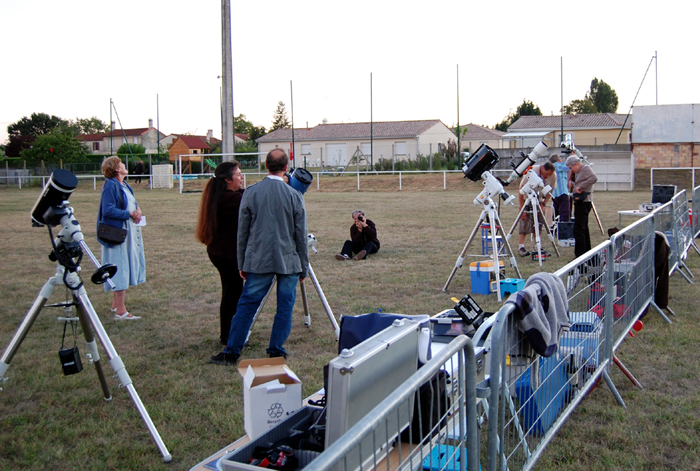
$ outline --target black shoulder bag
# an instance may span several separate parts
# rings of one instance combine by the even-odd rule
[[[99,218],[99,222],[97,230],[97,238],[102,242],[113,245],[120,245],[125,241],[127,234],[127,229],[112,226],[102,222],[101,201],[100,203]],[[121,193],[122,189],[119,189],[120,205],[123,204]]]

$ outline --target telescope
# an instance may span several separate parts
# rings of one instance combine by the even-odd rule
[[[506,186],[521,177],[527,172],[527,169],[536,163],[537,158],[547,158],[546,154],[548,146],[542,141],[535,146],[534,148],[527,157],[521,150],[520,152],[522,159],[518,165],[512,164],[514,169],[506,181],[502,184]]]
[[[552,188],[550,185],[545,185],[542,179],[534,170],[530,169],[526,174],[527,178],[527,181],[520,190],[520,194],[526,197],[534,192],[535,193],[539,193],[540,197],[544,197],[551,192]]]
[[[293,188],[298,191],[303,195],[307,190],[313,180],[312,174],[305,169],[300,167],[299,167],[290,172],[286,174],[288,180],[288,184]]]
[[[486,205],[491,198],[499,195],[506,204],[512,204],[515,197],[508,194],[503,188],[501,181],[492,175],[489,171],[499,162],[499,157],[492,148],[483,143],[477,150],[465,163],[462,170],[466,177],[475,182],[483,178],[484,190],[475,198],[474,203],[477,206]]]
[[[582,161],[587,162],[587,157],[582,154],[576,147],[574,144],[573,139],[571,134],[565,134],[565,140],[561,143],[562,153],[569,154],[573,153]]]
[[[62,207],[64,202],[68,200],[78,184],[78,180],[76,176],[69,171],[61,169],[56,169],[52,174],[31,211],[31,217],[33,225],[40,227],[45,225],[54,226],[60,224],[63,213],[57,209]]]

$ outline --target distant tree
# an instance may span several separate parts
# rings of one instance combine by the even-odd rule
[[[132,144],[126,143],[121,145],[117,151],[117,155],[122,158],[126,157],[128,162],[129,158],[133,157],[133,164],[135,165],[137,160],[138,160],[137,156],[145,154],[145,149],[143,145],[137,144]]]
[[[5,155],[8,157],[19,157],[24,149],[28,149],[31,148],[32,143],[36,140],[36,136],[30,135],[17,135],[13,136],[9,136],[7,144],[5,146]]]
[[[92,117],[87,119],[78,118],[73,122],[71,124],[76,127],[77,132],[81,134],[95,134],[102,133],[110,131],[110,126],[96,117]]]
[[[595,105],[587,99],[579,99],[575,100],[572,100],[569,105],[564,105],[564,114],[593,114],[597,112]]]
[[[55,162],[62,161],[66,163],[84,162],[88,160],[89,149],[82,141],[67,133],[56,130],[49,133],[37,136],[29,148],[21,151],[21,158],[34,161],[42,160],[49,162]]]
[[[247,134],[251,140],[255,140],[260,137],[264,135],[266,131],[264,126],[255,126],[252,122],[248,121],[244,114],[240,114],[236,117],[234,117],[234,132],[240,134]]]
[[[279,101],[276,109],[273,116],[273,120],[270,132],[278,129],[287,129],[291,126],[287,116],[286,110],[284,102]]]
[[[251,140],[241,143],[237,143],[235,146],[235,153],[243,153],[258,152],[258,148],[256,142],[251,139]]]
[[[69,122],[56,116],[45,114],[47,113],[33,113],[29,118],[25,116],[15,123],[10,124],[7,128],[7,131],[10,136],[16,136],[20,135],[29,136],[37,136],[50,133],[53,129],[70,126]]]
[[[496,124],[495,129],[506,132],[510,126],[522,116],[542,115],[541,109],[531,101],[524,99],[522,104],[517,107],[516,112],[509,113],[502,122]]]
[[[594,78],[591,83],[590,88],[583,99],[572,100],[568,105],[564,105],[563,112],[567,114],[579,114],[612,113],[617,112],[618,102],[618,97],[615,91],[608,84],[601,80]]]
[[[616,113],[618,106],[618,96],[611,86],[602,80],[594,78],[591,83],[590,89],[586,96],[587,99],[595,106],[599,113]]]
[[[127,156],[133,154],[133,155],[140,154],[145,154],[145,147],[139,144],[134,144],[124,143],[118,148],[117,153],[118,156]]]

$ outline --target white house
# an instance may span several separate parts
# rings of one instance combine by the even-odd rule
[[[294,128],[294,138],[295,156],[300,160],[305,159],[309,166],[346,166],[359,149],[371,162],[377,162],[381,159],[394,159],[401,160],[414,159],[419,155],[428,155],[436,152],[450,140],[457,141],[453,132],[439,120],[422,120],[420,121],[409,121],[362,123],[321,124],[311,128]],[[266,153],[275,148],[284,149],[289,155],[292,147],[292,129],[278,129],[257,139],[259,152]]]

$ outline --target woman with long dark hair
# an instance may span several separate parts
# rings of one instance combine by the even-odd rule
[[[214,177],[209,180],[204,189],[200,205],[195,235],[198,240],[207,246],[207,252],[210,259],[219,272],[222,286],[222,296],[220,306],[220,339],[222,346],[227,344],[231,321],[236,312],[237,306],[243,287],[243,281],[239,273],[237,259],[237,240],[239,207],[244,190],[242,189],[243,179],[239,162],[235,161],[229,162],[224,162],[216,167]]]

